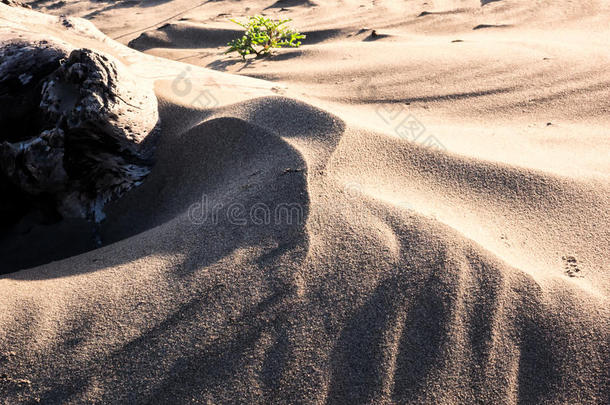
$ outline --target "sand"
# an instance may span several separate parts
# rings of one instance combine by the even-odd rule
[[[162,128],[154,168],[144,183],[108,205],[100,231],[103,247],[94,246],[78,223],[31,227],[0,239],[2,248],[17,240],[2,272],[15,270],[15,261],[28,268],[0,276],[0,403],[400,403],[605,404],[610,402],[610,139],[607,134],[610,121],[610,6],[604,1],[340,1],[150,1],[110,2],[65,0],[28,2],[37,12],[0,4],[0,40],[21,32],[58,38],[73,46],[97,49],[122,61],[142,82],[155,86]],[[222,53],[237,31],[228,19],[262,12],[288,18],[309,37],[301,48],[278,51],[273,58],[245,62]]]

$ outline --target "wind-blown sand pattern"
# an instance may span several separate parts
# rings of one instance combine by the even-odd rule
[[[609,404],[610,400],[610,136],[610,3],[603,1],[354,1],[105,1],[40,0],[29,3],[35,10],[0,4],[0,41],[31,35],[59,40],[73,48],[86,48],[115,57],[144,85],[155,86],[161,124],[154,165],[143,183],[105,206],[105,218],[94,231],[85,223],[66,220],[54,224],[18,223],[0,233],[0,403],[207,403]],[[228,19],[260,13],[293,18],[292,24],[308,35],[301,48],[281,50],[270,58],[244,62],[223,53],[227,42],[240,33]]]

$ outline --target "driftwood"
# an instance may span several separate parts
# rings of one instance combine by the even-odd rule
[[[88,218],[98,221],[104,217],[101,211],[104,204],[140,183],[150,170],[153,138],[158,121],[157,101],[152,88],[140,82],[116,59],[90,49],[69,50],[63,45],[49,41],[25,42],[20,40],[4,44],[0,49],[0,190],[9,191],[0,207],[0,223],[7,222],[6,216],[12,216],[25,205],[51,201],[52,209],[62,216]]]
[[[18,7],[31,8],[29,5],[19,1],[15,0],[0,0],[0,3],[5,4],[9,6]]]

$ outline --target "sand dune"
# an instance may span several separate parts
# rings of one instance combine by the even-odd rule
[[[371,3],[307,1],[192,2],[185,1],[76,2],[31,1],[42,13],[0,4],[0,40],[26,33],[59,39],[72,48],[90,48],[116,57],[157,94],[161,127],[154,166],[143,184],[107,205],[98,232],[103,246],[97,247],[90,224],[65,221],[50,225],[18,225],[0,234],[1,269],[0,290],[0,403],[409,403],[604,404],[610,400],[610,321],[609,298],[610,196],[608,121],[610,104],[609,6],[603,1],[376,1]],[[260,12],[291,17],[310,39],[300,49],[282,50],[271,58],[245,62],[222,53],[237,28],[226,19]]]

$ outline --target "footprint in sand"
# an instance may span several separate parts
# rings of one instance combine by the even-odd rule
[[[579,278],[585,277],[581,274],[581,271],[578,265],[577,260],[574,256],[563,256],[562,259],[564,263],[564,268],[567,275],[571,277],[581,277]]]

